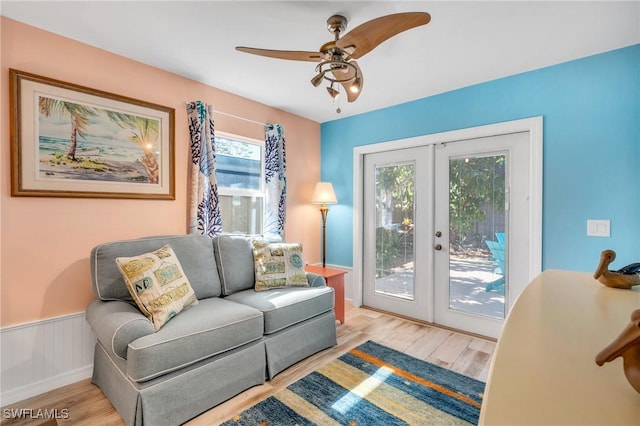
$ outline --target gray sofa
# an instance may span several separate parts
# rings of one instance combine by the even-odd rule
[[[182,423],[251,387],[263,383],[297,362],[321,350],[336,345],[336,334],[333,291],[319,275],[307,274],[310,287],[278,289],[256,292],[252,247],[250,237],[225,235],[212,238],[192,235],[176,235],[112,242],[97,246],[92,250],[90,260],[93,290],[97,298],[87,306],[86,317],[97,338],[94,359],[93,383],[99,386],[117,410],[127,425],[172,425]],[[115,257],[134,256],[155,250],[167,244],[173,248],[198,299],[198,303],[181,312],[156,332],[152,324],[135,305],[126,287],[115,261]]]

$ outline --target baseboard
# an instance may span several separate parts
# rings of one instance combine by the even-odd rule
[[[6,406],[72,383],[91,377],[93,366],[93,352],[96,339],[85,319],[85,312],[77,313],[4,328],[0,329],[0,406]]]
[[[39,382],[6,391],[3,389],[0,403],[3,407],[7,405],[16,403],[55,389],[92,377],[93,365],[89,365],[84,367],[48,378]],[[23,408],[34,408],[32,407],[20,407]]]

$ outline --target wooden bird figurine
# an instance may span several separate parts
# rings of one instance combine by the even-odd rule
[[[612,250],[604,250],[601,254],[599,264],[594,274],[594,278],[598,280],[606,286],[614,288],[628,289],[636,285],[640,285],[640,264],[636,263],[627,266],[617,271],[612,271],[608,269],[609,265],[616,259],[616,253]]]
[[[633,388],[640,393],[640,309],[632,312],[630,322],[615,340],[614,340],[596,356],[596,362],[598,366],[602,366],[605,362],[609,362],[621,356],[623,357],[623,368],[625,376]]]

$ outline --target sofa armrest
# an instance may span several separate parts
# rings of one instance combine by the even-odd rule
[[[137,339],[155,332],[152,322],[143,315],[138,308],[124,301],[108,301],[94,300],[88,306],[86,312],[86,318],[100,343],[108,350],[120,357],[126,359],[128,344]]]
[[[309,272],[306,272],[308,282],[310,287],[317,287],[326,286],[326,281],[324,277],[318,274],[313,273]]]

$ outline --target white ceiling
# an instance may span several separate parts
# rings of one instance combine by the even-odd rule
[[[391,1],[92,1],[42,2],[1,0],[0,13],[5,16],[136,60],[319,122],[324,122],[405,102],[483,82],[635,44],[640,43],[640,1]],[[274,59],[236,52],[236,45],[274,49],[316,51],[333,36],[326,30],[326,18],[337,13],[349,18],[348,31],[365,22],[383,15],[407,11],[426,11],[432,15],[432,23],[397,35],[358,60],[364,75],[363,92],[355,103],[341,102],[342,114],[335,113],[336,106],[323,87],[315,88],[309,83],[314,74],[315,63]]]

